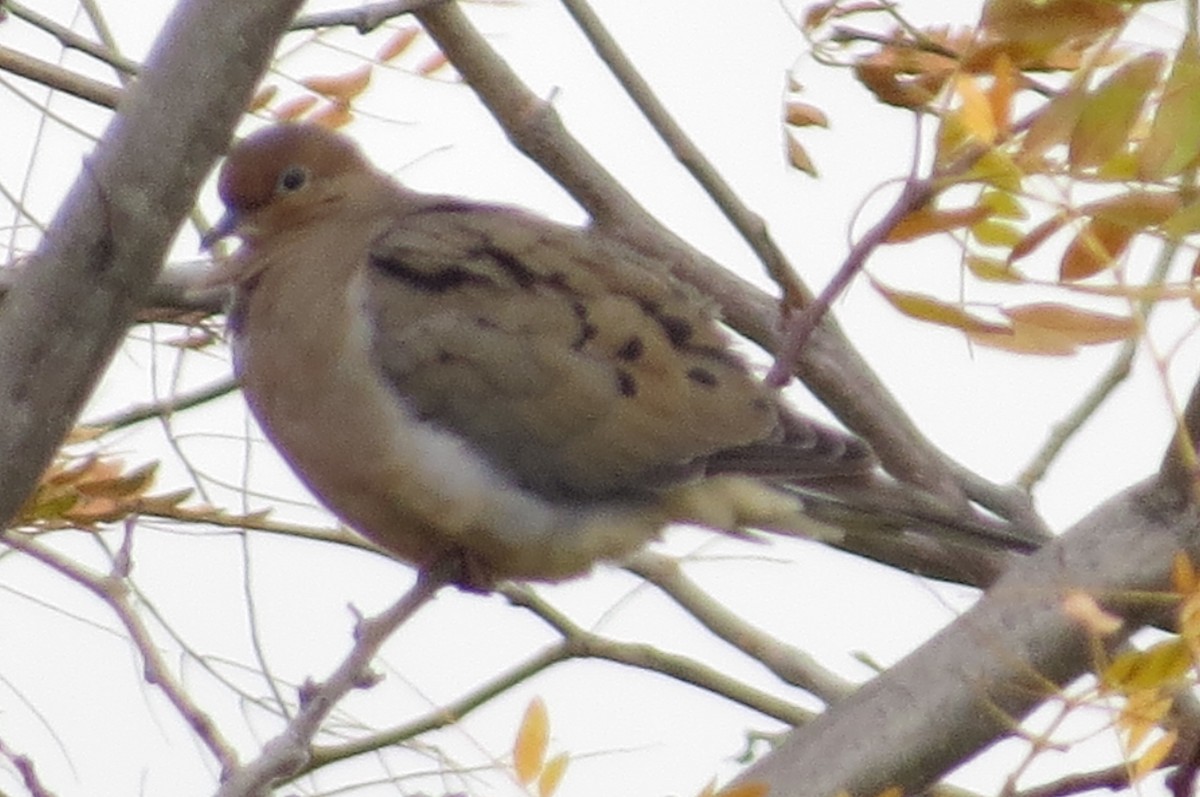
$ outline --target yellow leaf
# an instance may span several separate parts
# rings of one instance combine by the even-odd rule
[[[979,201],[980,205],[989,209],[992,216],[1014,219],[1023,219],[1028,217],[1028,212],[1012,192],[990,189],[983,192]]]
[[[1025,174],[1021,167],[1004,151],[994,148],[986,151],[975,161],[965,175],[966,179],[984,183],[1004,191],[1015,193],[1020,191]]]
[[[990,282],[1004,282],[1019,283],[1024,281],[1024,276],[1010,265],[1007,261],[975,255],[966,257],[965,264],[970,272],[979,279]]]
[[[1022,239],[1022,233],[1017,227],[1009,223],[992,219],[986,219],[971,226],[971,233],[978,242],[983,245],[1010,248],[1018,244]]]
[[[1054,330],[1035,326],[1025,325],[1011,329],[1007,329],[1002,333],[968,331],[968,337],[972,342],[981,346],[1022,354],[1045,356],[1067,356],[1075,353],[1078,348],[1067,336]]]
[[[1127,693],[1173,685],[1186,675],[1192,666],[1191,654],[1185,642],[1177,636],[1157,643],[1144,651],[1128,650],[1121,653],[1107,666],[1102,674],[1102,680],[1106,687],[1120,692]]]
[[[1173,556],[1171,574],[1171,583],[1174,590],[1180,593],[1189,593],[1195,590],[1197,585],[1197,573],[1190,557],[1186,553],[1178,552]]]
[[[557,790],[569,764],[569,756],[565,753],[559,753],[549,759],[546,764],[538,779],[538,791],[539,797],[552,797]]]
[[[1001,310],[1013,323],[1015,329],[1024,326],[1041,328],[1059,333],[1076,344],[1087,345],[1107,343],[1126,339],[1137,333],[1137,326],[1131,318],[1086,310],[1070,306],[1050,303],[1036,303],[1005,308]]]
[[[1094,275],[1110,267],[1125,250],[1136,231],[1123,224],[1104,218],[1095,218],[1086,223],[1068,246],[1060,262],[1059,277],[1065,281],[1081,280]]]
[[[1162,232],[1173,239],[1180,239],[1186,236],[1200,231],[1200,201],[1195,201],[1181,208],[1169,218],[1162,222]]]
[[[871,284],[901,313],[917,319],[970,332],[976,332],[998,334],[1009,334],[1008,327],[990,322],[970,314],[957,305],[948,304],[927,295],[898,291],[890,288],[871,278]]]
[[[1165,86],[1147,138],[1139,150],[1140,174],[1147,180],[1159,180],[1179,173],[1200,154],[1200,49],[1195,38],[1188,36],[1182,43]]]
[[[1118,69],[1086,98],[1070,140],[1069,157],[1071,165],[1077,169],[1096,167],[1109,159],[1127,144],[1131,132],[1140,115],[1148,94],[1158,82],[1164,59],[1160,53],[1152,52],[1130,61]]]
[[[1042,0],[1036,3],[1029,0],[989,0],[985,5],[981,20],[981,27],[992,36],[1024,45],[1031,50],[1047,52],[1074,40],[1091,41],[1123,23],[1126,14],[1119,5],[1109,0]]]
[[[540,697],[532,699],[525,712],[513,747],[514,769],[518,781],[528,785],[542,770],[549,738],[549,723],[548,714],[544,701]]]
[[[1170,730],[1157,740],[1134,762],[1130,779],[1132,785],[1147,775],[1157,771],[1174,747],[1178,740],[1178,731]]]
[[[972,77],[965,74],[958,74],[955,79],[955,90],[962,102],[959,112],[960,119],[967,132],[978,142],[989,145],[996,141],[997,126],[987,97]]]

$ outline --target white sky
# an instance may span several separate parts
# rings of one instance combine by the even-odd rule
[[[879,108],[849,76],[812,64],[784,9],[775,3],[596,0],[597,9],[663,100],[750,206],[769,219],[772,232],[812,286],[819,288],[844,256],[853,215],[876,186],[907,171],[913,128],[904,112]],[[144,685],[128,644],[102,629],[114,625],[106,610],[32,563],[8,556],[0,597],[0,740],[36,760],[58,795],[200,795],[210,793],[211,765],[155,689]],[[527,700],[540,693],[549,704],[555,750],[579,755],[559,793],[567,797],[609,795],[616,781],[627,795],[695,794],[711,776],[729,777],[747,729],[778,731],[778,724],[666,679],[595,662],[564,665],[496,701],[437,739],[463,761],[505,756]],[[861,280],[836,307],[846,331],[931,439],[990,479],[1010,480],[1113,355],[1111,346],[1067,359],[1039,360],[968,348],[957,334],[901,319]],[[887,665],[911,650],[970,602],[968,590],[933,585],[800,542],[750,547],[695,533],[673,533],[664,549],[714,556],[689,571],[726,604],[850,678],[869,677],[856,651]],[[766,285],[749,253],[638,118],[555,3],[532,1],[470,9],[489,38],[540,95],[551,96],[569,128],[663,221],[706,252]],[[378,72],[353,128],[377,162],[414,187],[517,203],[573,223],[582,217],[557,188],[512,150],[467,89],[396,73]],[[407,568],[361,554],[255,535],[247,542],[256,606],[276,676],[294,682],[327,673],[346,649],[351,605],[367,613],[385,606],[410,582]],[[536,622],[499,600],[445,593],[399,634],[386,651],[387,684],[348,701],[347,711],[367,721],[394,724],[426,711],[532,654],[553,638]],[[136,538],[137,582],[195,650],[249,664],[240,540],[217,532],[199,538],[147,532]],[[1145,363],[1064,454],[1037,497],[1055,527],[1067,525],[1104,497],[1153,471],[1169,435],[1170,420],[1159,381]],[[582,625],[679,650],[772,692],[798,699],[751,663],[714,643],[648,589],[608,570],[582,582],[543,590]],[[238,509],[243,484],[254,494],[306,499],[291,477],[250,426],[238,397],[179,419],[173,431],[214,501]],[[223,358],[131,343],[120,355],[90,415],[214,380],[229,371]],[[960,279],[954,249],[936,245],[893,249],[871,263],[873,273],[895,286],[956,297]],[[786,168],[779,120],[787,71],[794,66],[809,101],[829,113],[832,128],[803,133],[822,176],[815,181]],[[87,142],[51,124],[35,162],[28,201],[38,218],[47,219],[72,177]],[[4,187],[20,186],[37,116],[0,86],[0,116],[14,120],[0,159]],[[235,739],[249,756],[272,726],[239,706],[192,663],[183,678],[236,728],[252,718]],[[115,33],[130,56],[141,57],[169,5],[108,2]],[[182,462],[165,446],[162,430],[149,423],[111,445],[133,462],[164,458],[164,487],[191,483]],[[357,67],[360,56],[317,45],[287,59],[280,68],[291,78]],[[0,25],[0,44],[56,61],[55,43],[12,21]],[[974,18],[977,3],[904,2],[916,21]],[[72,99],[55,99],[55,111],[98,132],[104,117]],[[970,768],[963,783],[989,792],[1008,770],[994,762]],[[460,788],[437,779],[352,792],[378,794]],[[348,766],[317,779],[318,792],[379,769]],[[480,794],[521,793],[492,772],[466,788]],[[1187,387],[1198,369],[1194,345],[1177,357],[1176,384]],[[861,231],[886,207],[887,189],[868,201],[854,230]],[[278,516],[324,525],[328,515],[298,504]],[[48,0],[38,10],[62,21],[73,20],[73,2]],[[1177,35],[1178,26],[1164,20],[1135,33],[1146,40]],[[76,536],[61,543],[87,557],[93,541]],[[175,258],[194,260],[195,239],[185,235]],[[0,771],[0,789],[21,793],[12,774]],[[369,56],[388,36],[384,32],[358,48]],[[796,389],[796,402],[819,413],[810,397]],[[201,205],[215,215],[215,196],[209,187]],[[1193,323],[1187,309],[1170,321],[1174,327]],[[1160,347],[1175,340],[1164,324]],[[68,66],[93,68],[72,54]],[[354,48],[353,34],[332,38]]]

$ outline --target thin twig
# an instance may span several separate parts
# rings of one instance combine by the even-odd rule
[[[793,726],[810,721],[814,714],[776,697],[750,687],[712,668],[686,657],[669,653],[650,645],[618,642],[584,630],[525,586],[504,583],[497,591],[515,605],[529,610],[561,634],[567,645],[572,657],[604,659],[648,671],[657,672],[704,690]]]
[[[76,50],[86,54],[110,66],[120,74],[127,76],[136,76],[140,70],[140,65],[112,50],[89,39],[37,12],[11,0],[6,0],[3,5],[4,9],[10,12],[15,16],[42,30],[55,38],[63,48]]]
[[[142,657],[147,681],[159,688],[180,715],[218,762],[224,772],[228,773],[236,767],[237,757],[233,747],[222,736],[209,715],[193,702],[187,691],[174,676],[144,623],[129,601],[130,591],[124,579],[98,573],[60,555],[30,536],[9,530],[0,535],[4,542],[54,570],[98,597],[114,612]]]
[[[715,635],[760,663],[785,682],[806,690],[827,703],[832,703],[854,691],[854,685],[821,666],[808,655],[752,626],[705,593],[684,575],[676,560],[648,551],[642,551],[626,564],[626,568],[657,587]]]
[[[472,711],[555,664],[570,659],[570,648],[564,643],[559,643],[541,652],[527,661],[496,677],[456,700],[439,707],[425,716],[404,724],[344,744],[313,747],[309,764],[296,774],[297,778],[331,763],[400,744],[459,721]]]
[[[217,797],[257,797],[273,785],[295,776],[311,759],[310,745],[325,719],[341,699],[353,690],[372,686],[376,679],[370,674],[370,663],[393,632],[431,599],[448,580],[449,571],[423,571],[413,586],[392,606],[377,616],[360,620],[355,632],[355,644],[344,660],[324,682],[317,684],[310,683],[301,689],[300,710],[279,734],[265,744],[259,757],[236,770],[218,789]]]
[[[7,71],[46,86],[52,89],[59,90],[102,107],[115,109],[121,94],[121,89],[24,54],[4,47],[0,47],[0,70]]]
[[[119,430],[149,420],[166,417],[180,411],[192,408],[232,393],[238,388],[236,378],[228,377],[200,389],[164,400],[131,405],[119,412],[85,421],[82,425],[110,430]]]
[[[802,307],[812,300],[812,294],[770,236],[765,220],[746,206],[666,109],[585,0],[562,0],[564,5],[601,58],[669,149],[707,193],[754,252],[783,292],[785,307]]]

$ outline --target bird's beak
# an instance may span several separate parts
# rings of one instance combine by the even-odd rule
[[[235,211],[229,209],[224,214],[201,238],[200,247],[202,251],[209,251],[218,242],[236,233],[241,223],[241,219]]]

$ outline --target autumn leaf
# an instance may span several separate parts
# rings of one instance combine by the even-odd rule
[[[970,207],[948,210],[940,210],[928,207],[918,209],[906,215],[892,227],[885,239],[886,243],[901,243],[938,233],[975,224],[984,219],[991,213],[990,208],[980,205]]]
[[[1014,328],[1035,327],[1059,333],[1080,345],[1104,344],[1126,339],[1136,334],[1138,326],[1131,318],[1088,310],[1063,304],[1047,303],[1035,303],[1004,308],[1000,311],[1013,322]]]
[[[531,783],[543,769],[549,736],[549,724],[548,713],[544,702],[540,697],[532,699],[525,712],[513,747],[514,769],[518,781],[525,785]]]
[[[1146,180],[1160,180],[1179,173],[1200,155],[1200,47],[1194,37],[1188,36],[1183,42],[1177,54],[1152,123],[1149,134],[1139,150],[1140,175]]]
[[[1073,281],[1088,278],[1110,267],[1126,249],[1137,231],[1123,223],[1101,217],[1088,220],[1069,244],[1060,262],[1059,275],[1063,281]]]
[[[873,279],[870,283],[901,313],[917,319],[970,332],[998,334],[1009,334],[1009,328],[1001,324],[992,323],[967,312],[957,305],[943,302],[927,295],[905,292],[892,289]]]
[[[1161,53],[1151,52],[1124,64],[1087,97],[1071,135],[1069,147],[1069,162],[1074,169],[1085,169],[1102,165],[1127,144],[1132,130],[1140,115],[1149,92],[1157,85],[1164,60]]]

